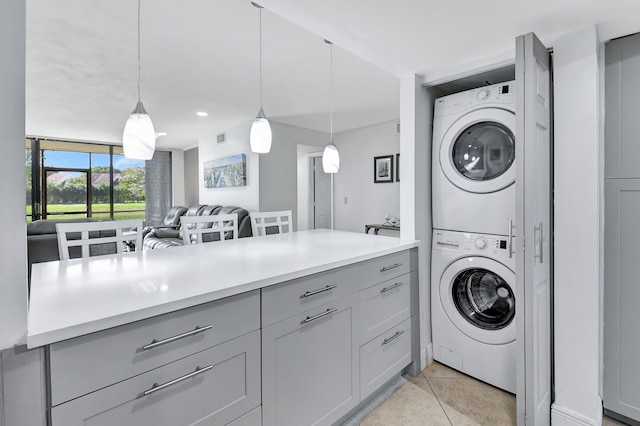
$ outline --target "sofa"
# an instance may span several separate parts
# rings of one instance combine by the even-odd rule
[[[80,218],[78,219],[66,219],[38,220],[27,223],[27,248],[29,272],[33,263],[37,263],[58,260],[60,259],[58,248],[56,225],[58,223],[65,223],[86,222],[94,220],[90,218]],[[70,250],[70,258],[81,258],[81,247],[72,247]]]
[[[195,205],[185,210],[184,216],[210,216],[220,214],[238,214],[238,237],[241,238],[252,236],[252,232],[249,212],[243,208],[232,206],[208,205]],[[144,237],[143,244],[145,250],[174,247],[183,245],[183,238],[180,230],[178,217],[177,225],[161,226],[148,230]],[[176,209],[175,211],[181,211],[173,207],[169,213]]]

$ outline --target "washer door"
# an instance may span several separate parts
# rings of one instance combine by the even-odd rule
[[[516,337],[515,322],[515,273],[504,265],[492,259],[481,257],[466,257],[453,262],[444,272],[440,281],[440,301],[449,320],[462,332],[469,337],[480,342],[490,344],[504,344],[514,341]]]
[[[515,157],[515,114],[507,110],[496,108],[483,108],[464,115],[454,122],[444,135],[440,147],[440,162],[443,172],[452,183],[463,190],[475,193],[489,193],[498,191],[514,183],[515,179],[515,168],[513,164]]]

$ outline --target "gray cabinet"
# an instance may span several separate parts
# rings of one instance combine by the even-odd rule
[[[605,74],[605,108],[606,112],[605,129],[605,178],[640,178],[640,145],[637,138],[640,133],[640,106],[638,102],[640,95],[640,35],[634,35],[606,43],[605,59],[606,63]],[[581,149],[578,143],[575,149]]]
[[[134,425],[211,425],[224,425],[236,419],[260,404],[260,362],[259,353],[260,341],[259,330],[254,332],[140,375],[52,408],[52,422],[54,426],[78,426],[88,424],[95,426]]]
[[[263,425],[268,426],[309,426],[332,425],[344,418],[367,397],[374,393],[411,363],[413,334],[411,310],[412,274],[410,251],[404,251],[353,264],[330,271],[276,285],[262,290],[262,363]]]
[[[604,359],[603,396],[604,408],[640,422],[640,369],[638,365],[640,350],[640,311],[637,306],[640,299],[640,286],[638,282],[638,261],[640,257],[640,249],[638,245],[640,238],[640,222],[637,217],[640,210],[640,179],[607,179],[605,183],[605,207],[604,294]]]
[[[361,399],[364,399],[376,391],[411,362],[411,320],[408,319],[388,330],[364,345],[360,349],[360,391]]]
[[[260,331],[260,291],[254,291],[62,342],[51,345],[49,351],[51,394],[50,399],[52,426],[99,425],[225,425],[237,420],[239,425],[258,425],[255,413],[241,420],[244,415],[259,407],[261,402]]]
[[[347,413],[358,404],[358,351],[352,336],[354,316],[354,296],[349,296],[276,323],[263,329],[263,425],[271,426],[331,425]]]

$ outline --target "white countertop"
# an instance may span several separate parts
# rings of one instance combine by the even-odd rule
[[[229,241],[69,260],[34,264],[32,268],[27,340],[28,347],[32,348],[98,331],[264,287],[289,280],[418,246],[418,241],[348,232],[324,230],[311,230],[270,236],[245,238]]]

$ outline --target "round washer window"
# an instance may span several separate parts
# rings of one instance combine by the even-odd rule
[[[469,179],[476,181],[482,181],[494,179],[507,171],[515,160],[515,141],[512,131],[502,124],[495,122],[481,122],[468,127],[457,137],[452,150],[452,157],[454,166],[460,174]]]
[[[452,293],[454,304],[461,315],[471,324],[485,330],[499,330],[509,326],[515,315],[515,297],[506,281],[496,274],[488,270],[473,267],[458,274],[453,282]]]

